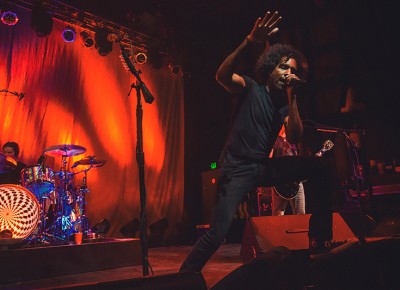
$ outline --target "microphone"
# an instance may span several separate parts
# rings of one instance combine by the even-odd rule
[[[143,82],[141,82],[140,78],[139,73],[134,66],[134,65],[130,59],[129,56],[129,52],[120,44],[122,60],[126,66],[130,70],[133,75],[135,75],[140,82],[142,90],[142,91],[145,101],[146,102],[150,104],[153,102],[154,98],[149,90]]]
[[[286,86],[291,86],[298,87],[306,83],[306,81],[301,79],[297,78],[297,76],[289,79],[289,75],[288,74],[284,74],[280,79]]]

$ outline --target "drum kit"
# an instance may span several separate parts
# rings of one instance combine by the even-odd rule
[[[86,203],[85,198],[89,190],[87,186],[87,177],[89,170],[103,166],[106,161],[97,159],[93,156],[87,156],[74,163],[69,170],[67,166],[68,158],[86,153],[86,148],[78,145],[66,144],[47,147],[39,159],[38,165],[26,167],[21,171],[21,185],[11,184],[0,184],[0,243],[6,240],[13,241],[22,240],[32,244],[53,244],[68,243],[73,240],[74,232],[83,232],[85,236],[90,238],[94,236],[91,232],[89,220],[86,215]],[[47,156],[61,158],[61,171],[53,171],[50,167],[45,165]],[[0,173],[6,172],[10,167],[10,162],[5,155],[0,154]],[[84,174],[81,185],[75,186],[75,176],[80,173]],[[71,171],[77,167],[84,168],[77,171]]]

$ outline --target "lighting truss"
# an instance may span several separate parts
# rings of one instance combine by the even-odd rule
[[[105,19],[71,6],[60,1],[52,0],[46,0],[42,3],[48,10],[52,11],[53,18],[71,25],[75,25],[80,27],[85,30],[89,30],[94,33],[98,27],[108,30],[111,34],[115,34],[118,38],[121,44],[125,47],[133,46],[145,51],[147,51],[150,43],[157,43],[157,46],[161,48],[165,47],[165,43],[159,39],[152,37]],[[14,5],[32,11],[36,2],[35,0],[14,0]],[[162,55],[165,52],[159,51]]]

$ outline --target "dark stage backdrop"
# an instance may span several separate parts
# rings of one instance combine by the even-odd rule
[[[106,164],[102,167],[89,170],[87,177],[89,192],[86,196],[88,217],[92,225],[105,218],[111,222],[111,228],[107,236],[121,238],[120,228],[140,214],[140,198],[138,166],[136,160],[136,109],[137,99],[135,90],[128,96],[129,89],[135,79],[130,72],[125,70],[119,58],[120,50],[115,43],[112,53],[104,57],[99,55],[95,48],[87,49],[78,37],[74,43],[65,43],[60,35],[66,24],[54,20],[53,32],[47,37],[37,37],[30,25],[30,11],[19,11],[20,22],[14,26],[0,25],[0,88],[25,93],[25,97],[20,101],[12,94],[0,93],[0,140],[1,146],[8,141],[16,141],[21,147],[20,160],[31,166],[36,165],[41,154],[48,147],[61,144],[71,144],[83,146],[88,150],[83,154],[67,158],[67,167],[69,171],[79,172],[81,166],[71,169],[72,164],[86,156],[95,155],[97,159],[106,160]],[[156,99],[151,105],[143,101],[143,150],[145,154],[145,177],[147,193],[147,218],[148,225],[165,218],[170,222],[164,237],[171,240],[175,235],[183,213],[184,161],[184,95],[182,78],[172,74],[165,65],[158,70],[146,64],[136,66],[142,72],[141,77]],[[47,158],[46,165],[56,172],[61,170],[61,156]],[[77,173],[73,182],[74,187],[80,188],[84,173]]]

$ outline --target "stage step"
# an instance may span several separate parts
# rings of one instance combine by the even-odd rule
[[[127,238],[125,239],[104,239],[92,242],[85,242],[80,245],[73,245],[45,246],[15,249],[5,248],[0,249],[0,284],[18,282],[81,273],[111,269],[123,267],[142,265],[140,240],[136,238]]]

